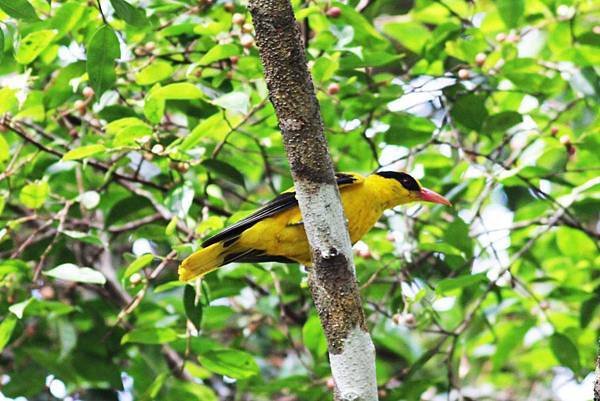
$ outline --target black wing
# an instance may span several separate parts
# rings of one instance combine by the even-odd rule
[[[234,243],[243,232],[265,218],[271,217],[281,212],[298,205],[294,190],[282,193],[254,213],[249,216],[226,228],[222,231],[203,242],[201,247],[206,247],[221,241],[225,241],[224,245],[226,247]],[[350,174],[336,173],[336,180],[338,187],[351,184],[362,179],[362,177]]]

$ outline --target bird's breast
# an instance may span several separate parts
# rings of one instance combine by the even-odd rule
[[[345,214],[348,220],[348,228],[351,240],[353,244],[362,238],[375,224],[382,214],[383,208],[375,200],[365,187],[361,185],[356,188],[351,187],[345,190],[341,193]]]

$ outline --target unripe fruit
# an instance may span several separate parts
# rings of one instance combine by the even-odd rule
[[[328,86],[327,91],[327,93],[330,95],[334,95],[340,92],[340,87],[338,83],[332,83]]]
[[[152,148],[152,153],[160,154],[164,151],[164,147],[160,144],[155,144]]]
[[[475,58],[475,62],[477,66],[481,67],[485,62],[487,58],[486,54],[484,53],[478,53]]]
[[[331,7],[326,11],[326,15],[329,17],[333,18],[337,18],[341,16],[342,12],[342,10],[338,7]]]
[[[147,50],[145,51],[150,53],[153,52],[156,48],[156,44],[153,42],[149,42],[144,45],[144,49]]]
[[[234,3],[230,2],[228,2],[224,4],[224,9],[229,12],[233,12],[235,10],[235,6]]]
[[[50,286],[43,286],[40,290],[40,294],[43,299],[48,300],[52,299],[55,297],[55,293],[54,289]]]
[[[249,23],[244,23],[242,27],[242,32],[247,33],[252,33],[253,31],[253,25]]]
[[[88,86],[83,89],[82,93],[85,98],[92,98],[95,94],[93,88]]]
[[[364,250],[359,250],[358,255],[359,253],[359,256],[365,259],[370,259],[372,256],[372,254],[370,250],[368,249],[362,249]]]
[[[243,25],[245,21],[245,16],[239,13],[235,13],[232,17],[232,23],[236,25]]]
[[[406,313],[404,316],[404,324],[410,327],[414,326],[416,324],[416,320],[415,316],[411,313]]]
[[[189,164],[184,162],[178,162],[176,166],[176,170],[180,172],[180,173],[184,173],[188,171],[189,169]]]
[[[240,42],[243,47],[247,49],[249,49],[253,47],[254,45],[254,39],[252,35],[248,34],[244,34],[240,39]]]
[[[82,116],[86,114],[86,106],[87,108],[86,102],[85,102],[82,100],[76,100],[74,104],[74,108],[78,111],[81,116],[82,114]]]
[[[504,33],[498,33],[496,36],[496,41],[502,43],[500,42],[504,42],[506,39],[506,34]]]
[[[37,324],[35,323],[30,323],[32,324],[28,324],[25,328],[25,336],[28,337],[32,337],[36,334],[37,330]]]
[[[556,136],[559,131],[559,128],[555,126],[551,127],[551,134],[552,136]]]
[[[133,273],[129,278],[129,280],[131,284],[135,285],[139,284],[142,280],[142,278],[141,274],[136,272],[137,273]]]
[[[333,390],[335,387],[335,383],[334,379],[330,377],[330,378],[327,379],[326,384],[326,385],[329,390]]]
[[[239,61],[239,57],[237,56],[231,56],[229,59],[232,65],[236,65],[238,62]]]
[[[460,69],[458,72],[458,77],[463,80],[465,80],[469,78],[470,76],[470,71],[466,69]]]
[[[520,35],[514,33],[510,33],[506,38],[507,41],[511,43],[515,43],[519,41],[520,41]]]

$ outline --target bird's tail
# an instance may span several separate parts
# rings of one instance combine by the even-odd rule
[[[200,277],[218,268],[223,265],[227,253],[224,248],[222,242],[219,242],[197,251],[185,259],[180,265],[178,269],[179,279],[182,281],[188,281],[198,277]]]

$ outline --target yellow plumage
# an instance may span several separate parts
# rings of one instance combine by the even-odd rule
[[[311,254],[294,192],[290,190],[285,192],[253,214],[204,242],[204,247],[185,259],[179,267],[180,280],[187,281],[203,275],[231,262],[258,262],[271,261],[296,262],[311,266]],[[405,173],[381,172],[364,177],[354,173],[337,174],[337,181],[352,243],[356,242],[370,230],[381,216],[384,210],[402,204],[420,200],[448,204],[447,200],[434,192],[421,187],[417,181]]]

